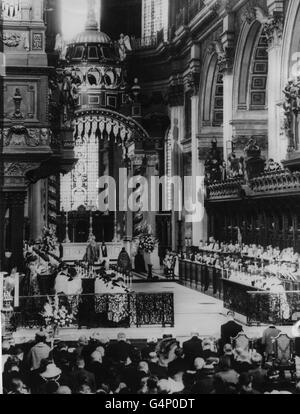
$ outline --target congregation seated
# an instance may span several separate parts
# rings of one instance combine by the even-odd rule
[[[4,390],[6,394],[142,394],[174,395],[181,394],[247,394],[251,395],[261,393],[299,393],[299,384],[285,381],[281,384],[277,373],[264,363],[264,357],[256,351],[247,351],[227,343],[215,353],[215,345],[218,341],[208,338],[201,338],[194,329],[190,340],[183,342],[182,347],[176,339],[169,335],[162,339],[150,338],[145,346],[139,348],[131,343],[123,333],[118,334],[117,341],[111,341],[100,332],[96,332],[89,338],[81,336],[76,343],[58,342],[53,349],[49,348],[43,332],[39,332],[34,343],[9,347],[7,342],[3,344],[7,356],[3,376]]]

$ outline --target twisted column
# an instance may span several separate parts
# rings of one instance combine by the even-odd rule
[[[0,197],[0,272],[2,269],[2,265],[4,257],[3,256],[5,248],[4,233],[5,216],[8,205],[8,194],[4,192],[1,192]]]
[[[141,234],[146,224],[145,218],[143,210],[142,196],[141,187],[141,178],[145,175],[147,167],[147,158],[143,155],[135,155],[133,162],[133,177],[137,177],[137,184],[135,190],[134,189],[135,198],[139,207],[137,211],[133,213],[133,239],[137,239]]]

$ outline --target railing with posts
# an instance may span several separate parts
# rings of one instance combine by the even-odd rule
[[[223,295],[222,283],[222,279],[226,276],[226,271],[220,268],[212,266],[206,264],[188,260],[179,260],[179,279],[180,283],[186,286],[200,290],[207,295],[217,297],[221,299]]]
[[[247,310],[247,323],[250,325],[270,324],[279,325],[292,325],[300,319],[300,291],[288,291],[280,293],[248,291]]]
[[[117,293],[70,295],[59,295],[59,304],[64,307],[74,315],[74,321],[71,327],[81,327],[85,326],[89,328],[114,327],[129,327],[134,326],[139,327],[152,325],[165,327],[166,326],[174,327],[174,293]],[[19,297],[19,306],[11,316],[10,323],[13,329],[22,328],[38,328],[44,325],[44,319],[42,315],[45,305],[53,296],[31,296],[31,297]]]
[[[227,181],[213,183],[208,185],[207,188],[207,199],[212,200],[212,199],[231,198],[235,197],[235,198],[240,196],[242,187],[245,183],[245,179],[242,177],[237,177],[235,178],[225,180]]]
[[[283,191],[296,190],[300,191],[300,172],[298,171],[292,172],[284,170],[277,171],[273,171],[267,172],[257,177],[251,179],[249,183],[252,191],[256,193],[267,192]]]

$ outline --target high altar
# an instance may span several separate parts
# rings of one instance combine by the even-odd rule
[[[128,50],[121,41],[117,44],[110,39],[108,35],[98,30],[98,24],[95,17],[95,1],[90,0],[89,9],[85,31],[77,35],[68,46],[58,35],[56,48],[61,56],[57,70],[57,83],[62,86],[64,107],[62,116],[64,127],[73,142],[75,155],[77,162],[72,171],[60,176],[60,215],[55,225],[64,248],[64,261],[82,260],[89,238],[93,235],[98,243],[106,242],[109,260],[116,260],[121,249],[124,245],[133,259],[137,252],[137,241],[145,226],[150,226],[155,237],[156,221],[155,212],[144,211],[139,177],[149,178],[158,174],[159,156],[154,137],[150,137],[142,120],[142,107],[140,101],[141,90],[137,78],[129,89],[126,77],[126,54]],[[136,210],[128,211],[128,193],[121,182],[121,169],[126,179],[137,178],[132,190],[137,206]],[[150,258],[146,256],[146,264],[152,264],[155,269],[160,267],[157,248]],[[99,182],[105,176],[113,180],[116,191],[112,191],[110,185]],[[102,196],[102,207],[98,202]]]

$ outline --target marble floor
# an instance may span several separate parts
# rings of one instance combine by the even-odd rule
[[[137,283],[132,286],[136,292],[158,292],[174,292],[175,324],[174,328],[151,327],[129,328],[121,330],[126,333],[128,339],[145,339],[155,337],[160,338],[164,334],[171,334],[179,340],[183,341],[187,339],[192,331],[198,331],[201,337],[210,336],[218,338],[220,335],[220,326],[226,322],[226,312],[223,307],[223,302],[217,299],[208,296],[202,293],[180,285],[175,282],[165,282],[163,283]],[[76,340],[82,335],[90,336],[94,332],[100,331],[110,338],[115,339],[120,329],[109,328],[89,329],[79,329],[68,329],[60,330],[60,338],[63,340]],[[16,342],[20,343],[26,341],[33,339],[35,334],[34,330],[21,329],[14,334]],[[250,327],[244,326],[244,330],[251,338],[261,336],[262,332],[266,327]],[[290,334],[291,327],[281,329]]]

